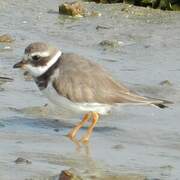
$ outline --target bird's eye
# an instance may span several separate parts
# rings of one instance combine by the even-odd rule
[[[40,59],[40,56],[39,55],[35,55],[31,57],[33,58],[32,59],[36,61]]]

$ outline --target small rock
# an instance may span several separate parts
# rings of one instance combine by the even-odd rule
[[[99,43],[99,45],[103,46],[101,47],[112,48],[116,48],[123,44],[123,42],[116,40],[104,40]]]
[[[72,3],[66,2],[59,6],[59,13],[62,14],[72,16],[80,17],[84,16],[85,12],[85,10],[83,6],[80,2],[70,2]]]
[[[96,30],[103,29],[110,29],[111,27],[99,25],[97,25],[96,28]]]
[[[59,129],[57,128],[54,129],[55,132],[59,132]]]
[[[169,80],[165,80],[159,83],[159,84],[163,86],[165,85],[166,86],[172,86],[173,85]]]
[[[32,162],[28,160],[21,157],[18,157],[14,162],[17,164],[31,164]]]
[[[82,180],[82,178],[78,176],[77,176],[72,172],[69,170],[63,170],[60,175],[59,178],[59,180]]]
[[[9,43],[14,41],[14,39],[8,34],[3,34],[5,35],[0,35],[0,42],[3,43]]]

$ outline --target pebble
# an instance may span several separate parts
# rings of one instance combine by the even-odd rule
[[[31,164],[32,162],[28,160],[21,157],[18,157],[14,162],[17,164]]]
[[[12,35],[6,34],[2,34],[4,35],[0,35],[0,42],[3,43],[9,43],[14,41],[14,39],[10,36]]]
[[[159,84],[164,86],[165,85],[170,86],[174,85],[168,80],[165,80],[159,83]]]

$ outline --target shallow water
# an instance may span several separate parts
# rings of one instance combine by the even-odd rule
[[[180,136],[179,110],[180,98],[180,63],[179,59],[180,39],[179,32],[180,26],[180,12],[171,12],[135,7],[129,7],[117,4],[105,5],[90,3],[84,3],[88,10],[102,13],[102,17],[71,18],[57,14],[59,1],[36,1],[8,0],[0,2],[1,34],[8,33],[16,40],[10,44],[2,44],[0,52],[0,76],[12,77],[14,81],[0,85],[0,139],[0,179],[7,180],[18,180],[29,178],[54,176],[64,169],[74,168],[77,172],[85,178],[95,175],[99,177],[106,175],[134,174],[143,175],[149,178],[155,178],[172,180],[180,179],[180,144],[179,140]],[[12,69],[13,64],[21,58],[25,47],[32,41],[46,41],[59,47],[64,51],[76,52],[90,58],[106,67],[116,79],[120,80],[133,90],[147,96],[168,99],[175,103],[168,108],[164,109],[139,106],[124,106],[111,115],[103,117],[95,129],[89,145],[80,147],[69,140],[64,136],[73,126],[78,117],[68,118],[48,111],[43,105],[48,102],[46,98],[42,96],[32,81],[25,81],[21,72]],[[104,40],[117,40],[121,42],[118,48],[100,47],[99,43]],[[33,164],[14,164],[18,156],[30,160]],[[172,84],[159,85],[163,80],[169,80]],[[95,29],[99,25],[107,27],[107,29]],[[85,131],[84,127],[78,134],[82,135]],[[3,46],[9,46],[10,49],[3,50]]]

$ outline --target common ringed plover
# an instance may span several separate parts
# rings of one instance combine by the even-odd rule
[[[124,103],[140,104],[149,105],[153,105],[162,108],[166,107],[165,104],[169,101],[148,98],[141,96],[131,92],[128,88],[114,80],[109,73],[104,70],[101,66],[83,57],[73,53],[62,53],[58,48],[54,47],[42,42],[36,42],[31,44],[25,48],[24,56],[22,60],[13,66],[15,68],[21,68],[30,73],[35,81],[40,90],[45,93],[49,100],[61,108],[68,110],[73,111],[84,114],[83,119],[69,132],[68,137],[73,140],[81,127],[90,119],[92,119],[92,122],[88,129],[86,133],[81,139],[82,142],[88,142],[94,128],[100,116],[109,112],[113,106]]]

